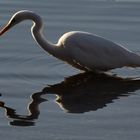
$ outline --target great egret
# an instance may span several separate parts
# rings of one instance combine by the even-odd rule
[[[57,58],[58,58],[64,61],[81,70],[88,71],[107,71],[112,69],[119,68],[126,66],[131,67],[139,67],[140,65],[140,55],[136,54],[125,48],[124,47],[117,44],[104,38],[87,32],[77,31],[71,31],[67,33],[64,34],[59,40],[57,44],[53,44],[46,40],[42,34],[43,21],[39,15],[31,11],[26,10],[22,10],[14,14],[6,26],[0,31],[0,35],[1,35],[6,32],[10,28],[24,20],[31,20],[33,21],[33,25],[31,29],[31,32],[33,37],[38,44],[46,51]]]

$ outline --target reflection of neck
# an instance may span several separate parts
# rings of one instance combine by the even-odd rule
[[[17,114],[15,109],[5,106],[3,102],[0,102],[0,106],[5,109],[6,113],[5,113],[7,117],[13,119],[13,121],[9,124],[14,125],[18,125],[22,126],[23,124],[23,126],[28,125],[26,126],[33,125],[34,125],[34,122],[32,122],[36,119],[38,119],[40,113],[39,108],[40,103],[46,101],[46,100],[40,97],[40,96],[44,93],[41,92],[33,94],[31,98],[32,98],[31,104],[30,102],[28,106],[29,115],[21,115]]]
[[[39,108],[39,104],[47,100],[40,97],[43,93],[41,92],[37,92],[39,93],[35,93],[31,96],[32,100],[30,104],[29,102],[28,110],[29,110],[30,117],[27,118],[38,119],[38,117],[40,113]]]

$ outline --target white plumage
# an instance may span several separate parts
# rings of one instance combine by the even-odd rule
[[[13,16],[5,27],[1,30],[0,35],[1,35],[9,29],[21,21],[29,19],[29,20],[33,20],[34,24],[31,30],[33,37],[40,46],[46,51],[56,57],[66,62],[79,69],[86,71],[107,71],[112,69],[119,68],[126,66],[133,67],[139,67],[140,65],[140,56],[121,46],[115,43],[104,38],[90,33],[78,31],[72,31],[64,34],[59,40],[57,44],[54,44],[47,42],[41,32],[43,24],[42,20],[39,15],[36,14],[30,11],[24,10],[25,11],[20,11],[13,15]]]

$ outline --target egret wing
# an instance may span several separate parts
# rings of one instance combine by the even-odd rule
[[[67,43],[65,43],[66,47],[67,47],[70,54],[74,62],[75,62],[85,67],[87,67],[91,69],[107,70],[112,69],[117,67],[121,67],[128,64],[129,62],[129,57],[128,57],[131,52],[128,50],[119,45],[112,42],[103,38],[92,34],[86,33],[79,33],[77,32],[67,40]]]

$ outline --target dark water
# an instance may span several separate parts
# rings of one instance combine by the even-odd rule
[[[83,74],[79,71],[49,55],[36,45],[30,34],[30,27],[32,23],[26,21],[17,26],[1,37],[0,42],[0,91],[1,95],[0,100],[0,139],[7,140],[12,138],[16,140],[33,139],[42,140],[40,139],[63,140],[101,140],[133,140],[131,139],[139,140],[140,134],[140,80],[123,79],[126,77],[139,77],[140,73],[140,69],[119,69],[112,72],[119,76],[97,75],[93,75],[89,73]],[[26,0],[22,1],[18,0],[6,1],[0,1],[0,26],[2,27],[15,11],[26,9],[34,11],[41,15],[45,23],[44,33],[47,39],[55,43],[62,34],[71,30],[81,30],[91,32],[105,37],[113,41],[121,44],[137,53],[140,53],[140,0],[130,0],[73,0],[69,1],[63,0],[38,0],[40,1]]]

